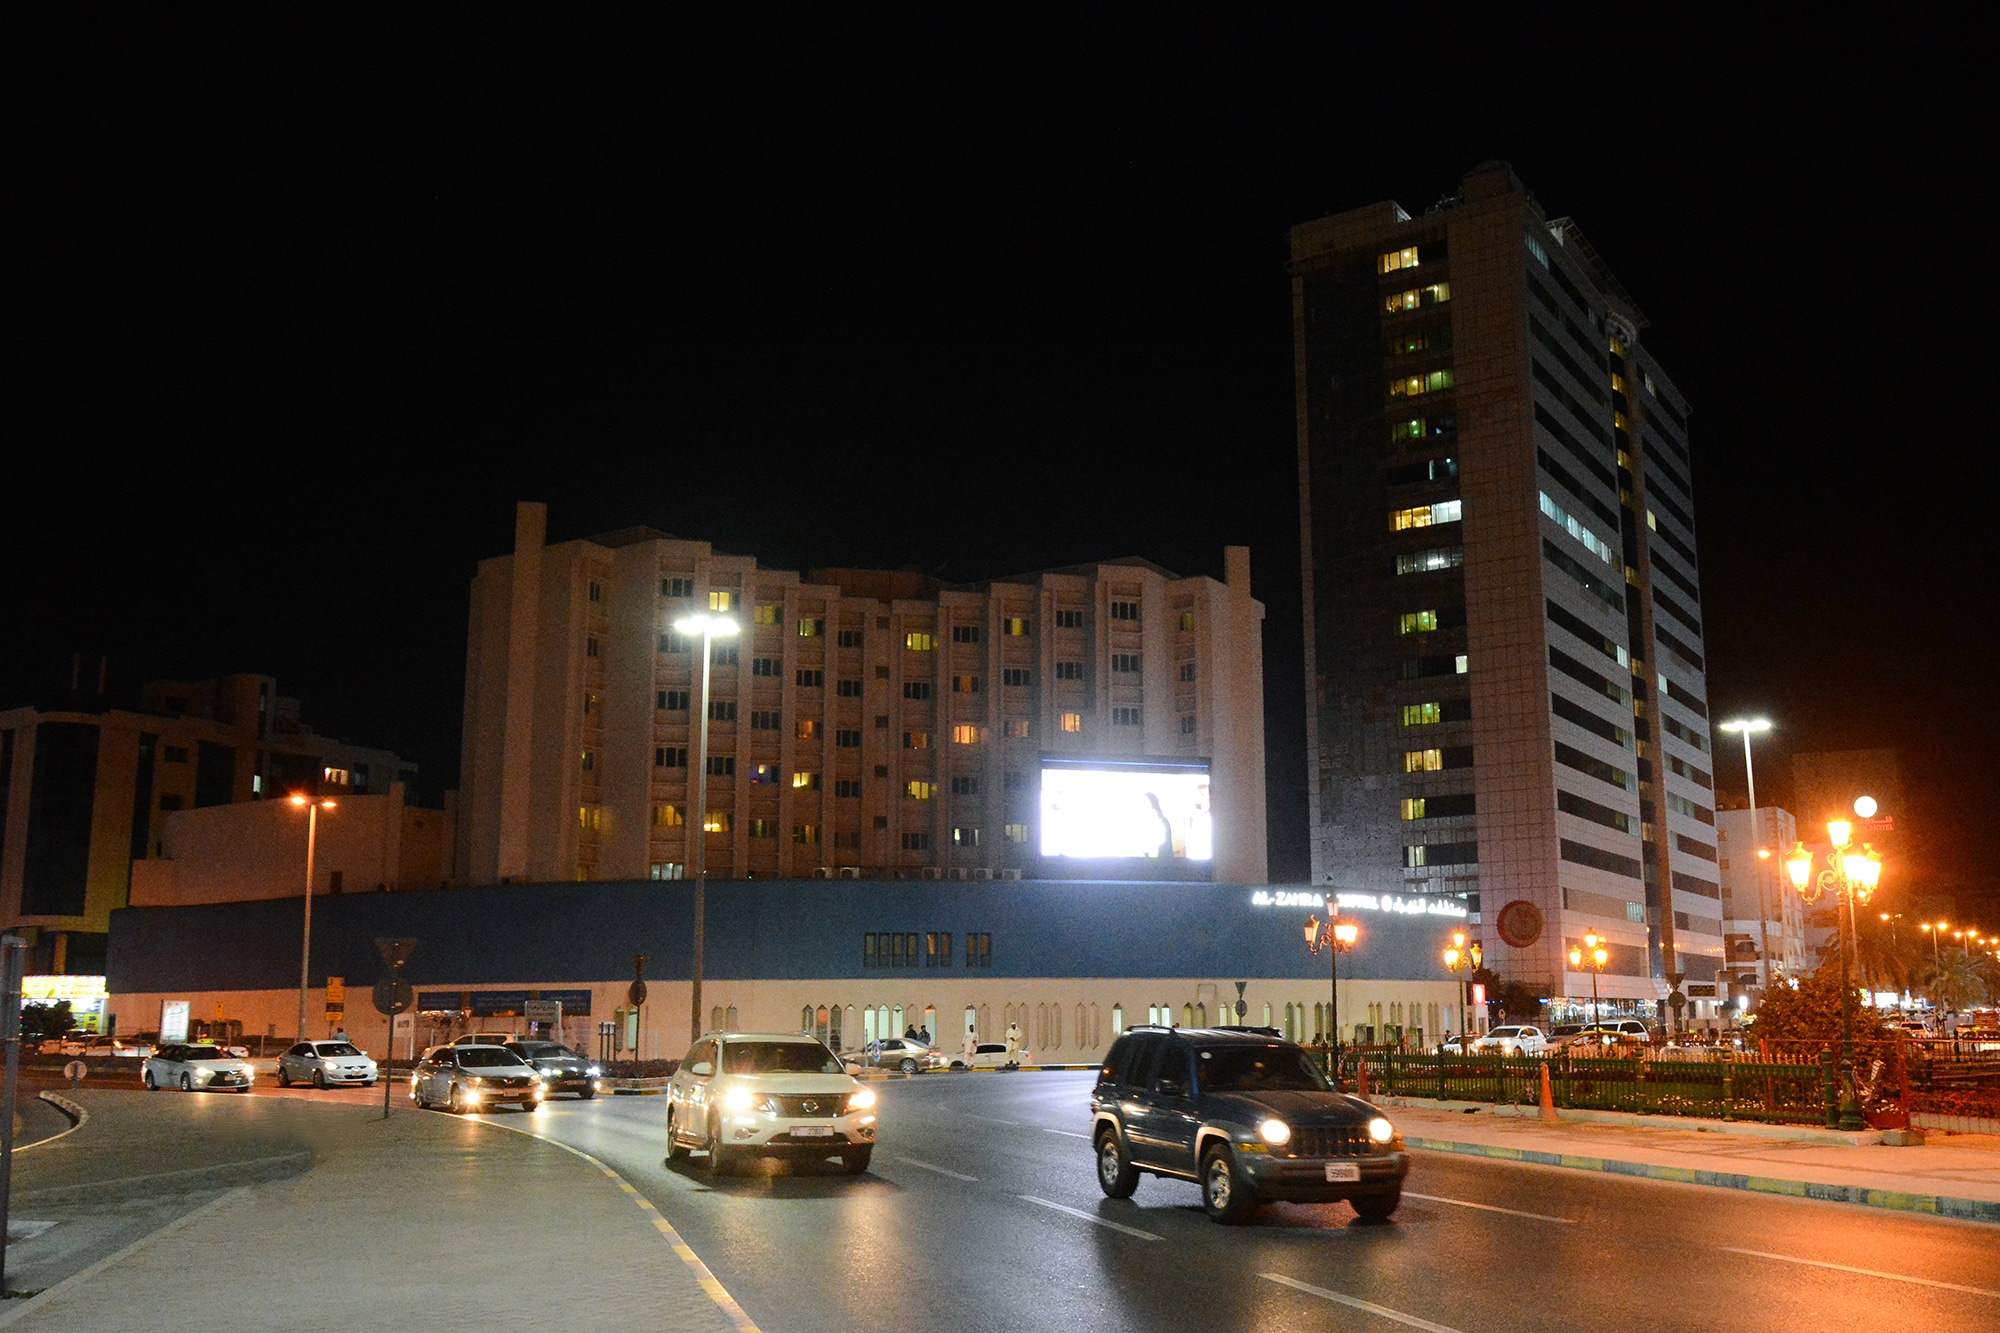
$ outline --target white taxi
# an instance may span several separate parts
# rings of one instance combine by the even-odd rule
[[[701,1148],[710,1174],[724,1175],[741,1159],[763,1156],[840,1160],[848,1174],[867,1171],[876,1139],[875,1093],[844,1071],[841,1059],[815,1038],[797,1033],[723,1033],[704,1036],[686,1054],[669,1083],[667,1161],[672,1164]]]

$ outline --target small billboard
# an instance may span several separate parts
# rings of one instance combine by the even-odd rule
[[[1214,835],[1209,769],[1205,763],[1158,763],[1044,759],[1041,777],[1040,810],[1041,855],[1086,860],[1148,860],[1208,862],[1213,859]]]

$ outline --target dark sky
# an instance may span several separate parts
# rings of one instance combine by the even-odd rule
[[[1303,716],[1287,227],[1387,197],[1419,212],[1483,159],[1508,159],[1551,214],[1575,216],[1653,321],[1645,337],[1691,399],[1712,703],[1776,718],[1759,785],[1782,798],[1789,751],[1895,746],[1908,784],[1906,889],[1947,877],[1999,896],[1984,821],[2000,801],[1990,685],[1996,551],[1976,376],[1992,285],[1978,254],[1993,150],[1971,44],[1910,36],[1901,21],[1836,29],[1817,8],[1747,27],[1735,11],[1647,8],[1626,28],[1596,10],[1517,5],[1489,22],[1446,7],[1302,18],[1303,7],[1063,11],[845,7],[833,18],[765,8],[733,29],[612,29],[553,7],[444,6],[264,22],[250,11],[108,9],[9,23],[16,76],[0,606],[0,705],[40,695],[78,649],[106,652],[130,676],[269,671],[323,730],[403,750],[440,786],[456,774],[467,584],[475,559],[507,548],[515,499],[546,500],[555,540],[643,522],[781,566],[906,565],[966,579],[1125,553],[1219,575],[1224,543],[1250,543],[1266,625],[1274,873],[1304,871]]]

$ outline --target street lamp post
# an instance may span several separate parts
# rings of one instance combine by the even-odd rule
[[[1800,842],[1787,859],[1787,868],[1793,883],[1807,903],[1816,902],[1825,892],[1834,893],[1837,954],[1839,961],[1841,1034],[1839,1127],[1844,1130],[1859,1130],[1864,1126],[1854,1084],[1853,1043],[1847,936],[1841,924],[1841,907],[1846,906],[1851,925],[1857,901],[1867,901],[1880,879],[1881,859],[1867,843],[1855,850],[1852,843],[1853,823],[1838,817],[1827,824],[1831,848],[1824,869],[1814,876],[1814,855]],[[1867,802],[1867,813],[1873,814],[1873,801],[1865,797],[1857,805]]]
[[[1468,945],[1465,931],[1453,932],[1451,946],[1444,951],[1443,958],[1448,970],[1458,975],[1461,989],[1461,1054],[1471,1054],[1470,1038],[1469,997],[1470,977],[1481,965],[1483,947],[1475,940]]]
[[[302,793],[295,793],[288,798],[292,806],[306,809],[308,814],[308,836],[303,921],[301,976],[298,1005],[298,1042],[308,1040],[307,1024],[311,923],[316,845],[317,815],[322,808],[330,810],[336,807],[332,799],[314,799]]]
[[[694,614],[673,622],[676,632],[701,635],[701,672],[694,808],[689,814],[696,885],[693,910],[693,940],[691,1012],[691,1042],[699,1040],[702,1033],[702,996],[705,929],[706,823],[706,789],[712,650],[714,638],[734,636],[738,631],[737,621],[725,616]]]
[[[1760,990],[1768,991],[1771,979],[1771,966],[1768,933],[1768,913],[1766,900],[1763,867],[1755,853],[1761,848],[1758,825],[1758,811],[1755,793],[1751,743],[1752,735],[1770,731],[1773,724],[1765,718],[1727,720],[1719,724],[1722,731],[1742,733],[1750,816],[1750,832],[1753,855],[1750,862],[1755,879],[1759,921],[1759,970]]]
[[[1338,1012],[1337,961],[1340,955],[1351,951],[1358,939],[1358,926],[1354,921],[1339,918],[1337,901],[1328,899],[1329,919],[1323,924],[1310,916],[1305,924],[1304,932],[1309,951],[1316,954],[1323,950],[1329,955],[1330,973],[1329,1041],[1331,1052],[1331,1075],[1337,1089],[1339,1085],[1341,1046]]]
[[[1596,1027],[1599,1021],[1599,977],[1608,960],[1608,951],[1602,938],[1593,933],[1585,933],[1582,948],[1571,947],[1568,956],[1572,968],[1580,970],[1587,961],[1591,965],[1592,986],[1591,1026]]]

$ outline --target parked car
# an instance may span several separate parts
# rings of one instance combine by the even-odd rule
[[[1312,1056],[1295,1043],[1259,1035],[1202,1029],[1138,1028],[1117,1039],[1106,1056],[1090,1100],[1097,1180],[1105,1196],[1130,1198],[1142,1173],[1197,1182],[1208,1217],[1221,1223],[1245,1223],[1265,1201],[1329,1202],[1346,1199],[1365,1220],[1385,1220],[1397,1210],[1410,1159],[1391,1122],[1367,1101],[1335,1091]]]
[[[352,1085],[373,1086],[378,1079],[378,1067],[375,1061],[346,1040],[302,1041],[287,1049],[277,1061],[277,1080],[281,1087],[288,1087],[295,1081],[308,1082],[318,1088]]]
[[[948,1058],[948,1066],[951,1070],[962,1071],[969,1069],[999,1069],[1018,1062],[1019,1051],[1011,1058],[1005,1043],[976,1043],[974,1054],[969,1062],[962,1051],[952,1053]]]
[[[231,1090],[246,1093],[254,1083],[254,1068],[248,1061],[233,1057],[216,1045],[175,1043],[165,1046],[146,1060],[142,1068],[142,1083],[148,1091],[176,1085],[183,1091],[208,1090]]]
[[[925,1043],[910,1038],[886,1038],[870,1042],[859,1051],[848,1054],[844,1060],[848,1065],[868,1069],[892,1069],[908,1074],[946,1068],[951,1062],[941,1052]]]
[[[517,1039],[518,1034],[508,1032],[504,1033],[486,1033],[468,1034],[453,1040],[449,1045],[455,1046],[478,1045],[504,1046]]]
[[[510,1103],[532,1112],[540,1107],[545,1087],[542,1077],[515,1052],[498,1046],[453,1045],[436,1050],[419,1065],[412,1078],[411,1097],[424,1110],[441,1104],[455,1115]]]
[[[1632,1058],[1646,1053],[1646,1043],[1627,1034],[1593,1028],[1564,1042],[1561,1048],[1569,1054],[1581,1058]]]
[[[666,1155],[669,1164],[703,1148],[711,1175],[726,1175],[740,1158],[768,1155],[839,1160],[850,1175],[867,1171],[876,1139],[875,1093],[845,1071],[841,1059],[822,1043],[801,1033],[731,1033],[706,1036],[692,1046],[670,1079]]]
[[[1532,1025],[1509,1025],[1494,1028],[1477,1040],[1474,1047],[1474,1051],[1497,1051],[1504,1055],[1534,1055],[1543,1053],[1548,1044],[1540,1029]]]
[[[1454,1034],[1443,1039],[1439,1046],[1439,1052],[1446,1054],[1458,1055],[1466,1053],[1466,1042],[1464,1034]]]
[[[546,1041],[513,1040],[505,1048],[513,1051],[543,1076],[547,1093],[573,1092],[582,1100],[592,1099],[603,1087],[601,1067],[570,1048],[558,1043]]]

